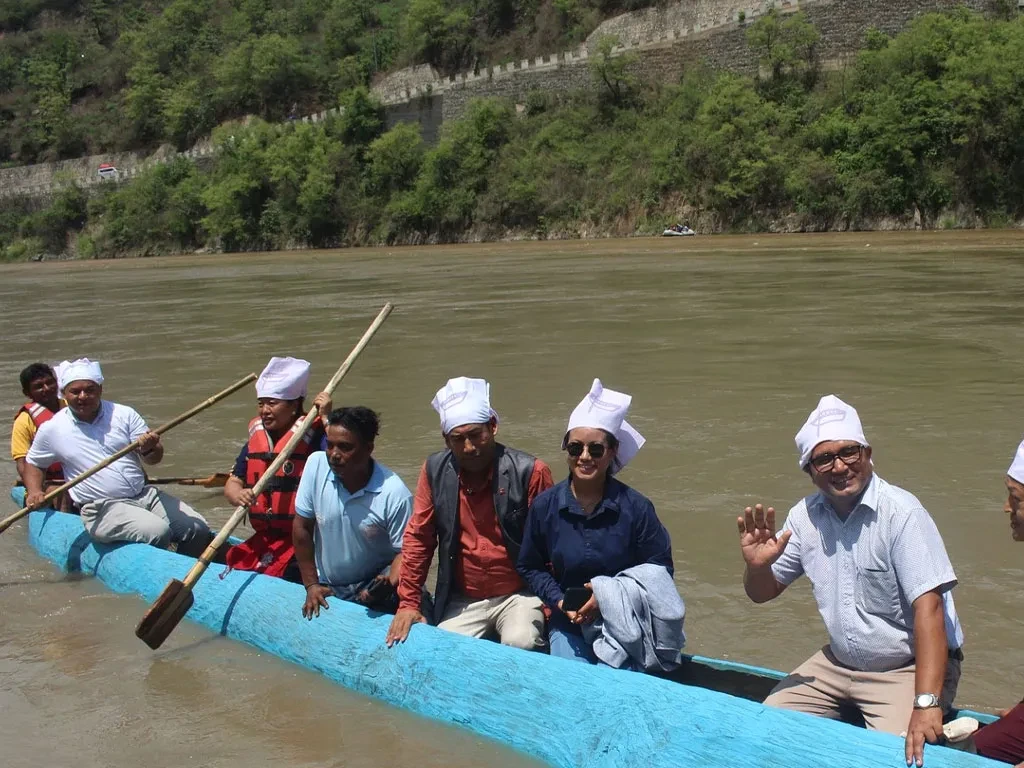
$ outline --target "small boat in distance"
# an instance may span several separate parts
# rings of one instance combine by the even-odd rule
[[[686,225],[681,225],[677,224],[663,230],[662,236],[667,237],[688,237],[695,236],[697,233]]]

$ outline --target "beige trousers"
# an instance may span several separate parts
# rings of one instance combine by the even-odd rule
[[[459,634],[480,638],[496,632],[502,644],[528,650],[533,650],[543,645],[544,616],[539,598],[524,591],[510,595],[481,599],[469,598],[460,594],[453,595],[438,628]]]
[[[832,719],[840,719],[840,705],[851,705],[859,709],[868,728],[898,735],[906,731],[912,713],[915,694],[915,664],[884,672],[862,672],[840,665],[833,656],[829,646],[825,646],[777,685],[763,703],[769,706],[790,709]],[[942,690],[939,694],[945,708],[949,709],[955,696],[961,672],[960,660],[949,659]]]
[[[178,499],[148,485],[140,496],[132,499],[109,499],[86,503],[81,508],[81,519],[86,530],[96,542],[109,543],[125,541],[150,544],[165,549],[173,542],[180,543],[179,550],[186,554],[199,554],[209,541],[210,530],[205,520],[201,515]]]

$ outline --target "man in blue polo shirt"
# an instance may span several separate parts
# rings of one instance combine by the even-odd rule
[[[295,552],[306,593],[302,613],[308,619],[318,616],[321,608],[328,608],[327,597],[333,595],[383,612],[394,613],[397,608],[397,587],[400,570],[402,537],[412,511],[412,495],[398,475],[373,459],[374,442],[379,432],[379,420],[376,412],[362,406],[335,409],[328,417],[326,429],[326,451],[313,453],[307,461],[297,490],[293,536]]]

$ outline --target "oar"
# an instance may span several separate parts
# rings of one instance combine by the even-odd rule
[[[28,514],[37,506],[42,506],[64,492],[137,449],[140,445],[140,441],[136,440],[82,473],[47,493],[38,505],[31,507],[27,506],[0,522],[0,533],[4,532],[13,524]],[[204,401],[195,407],[153,430],[156,434],[162,434],[187,420],[255,380],[257,374],[251,373],[229,387]]]
[[[193,589],[210,564],[220,548],[243,519],[248,511],[247,505],[239,505],[182,581],[172,579],[144,615],[136,627],[135,635],[153,649],[158,649],[194,603]],[[258,496],[286,461],[318,415],[315,408],[309,411],[284,447],[252,488],[253,495]],[[387,303],[367,330],[326,386],[324,391],[331,395],[356,359],[394,308],[391,303]]]
[[[190,486],[198,486],[206,488],[217,488],[224,487],[230,475],[227,473],[214,473],[206,477],[183,477],[147,478],[147,484],[152,485],[167,485],[172,484]]]

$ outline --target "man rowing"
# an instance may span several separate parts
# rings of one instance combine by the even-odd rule
[[[832,394],[822,398],[795,438],[801,466],[818,490],[792,507],[781,531],[775,534],[775,510],[757,505],[738,519],[741,550],[746,565],[743,583],[747,594],[757,604],[777,598],[799,575],[808,575],[830,642],[775,687],[764,703],[838,720],[843,704],[859,709],[868,728],[896,734],[906,732],[905,758],[922,766],[924,744],[941,738],[944,711],[951,706],[959,681],[963,636],[950,592],[958,583],[936,525],[916,497],[873,474],[872,452],[855,409]]]
[[[20,374],[20,382],[23,394],[30,399],[18,411],[13,426],[11,440],[11,453],[19,477],[24,484],[26,456],[39,428],[48,421],[66,404],[59,396],[56,374],[50,366],[40,361],[25,367]],[[44,491],[63,484],[64,478],[60,463],[55,463],[45,469]]]
[[[190,507],[174,497],[146,484],[146,477],[142,465],[157,465],[164,457],[164,447],[159,435],[150,430],[140,415],[131,407],[105,400],[102,396],[104,378],[99,364],[84,358],[69,363],[60,374],[60,383],[67,405],[40,427],[26,456],[25,480],[27,506],[38,506],[44,499],[45,470],[55,462],[61,463],[68,478],[79,475],[137,440],[139,448],[70,489],[69,494],[79,506],[85,529],[96,542],[141,542],[164,548],[176,543],[178,552],[198,557],[212,536],[205,519]]]
[[[553,485],[550,468],[533,456],[497,443],[498,415],[490,408],[489,385],[484,379],[452,378],[431,401],[440,418],[446,449],[429,456],[421,471],[415,493],[413,515],[404,535],[398,611],[386,637],[389,646],[406,639],[413,624],[427,621],[420,611],[421,596],[435,548],[440,550],[432,619],[441,629],[479,638],[495,633],[501,643],[529,650],[543,645],[544,618],[540,598],[530,593],[514,565],[522,542],[527,510],[537,495]]]
[[[373,410],[362,406],[335,409],[328,417],[326,428],[326,450],[313,453],[307,462],[298,486],[293,527],[294,549],[306,594],[301,613],[308,619],[318,616],[321,608],[328,608],[326,597],[332,595],[386,613],[394,613],[398,606],[397,587],[401,568],[403,535],[412,511],[412,495],[400,477],[373,457],[375,440],[379,433],[379,418]]]
[[[247,506],[249,522],[255,532],[244,543],[228,548],[226,562],[230,568],[258,572],[300,583],[301,578],[292,539],[292,526],[295,513],[295,497],[307,458],[320,447],[323,435],[321,424],[318,418],[295,447],[291,455],[257,497],[251,490],[298,429],[305,414],[304,399],[307,393],[310,365],[309,361],[288,357],[272,357],[256,382],[257,414],[248,424],[248,441],[242,448],[224,488],[224,496],[234,506]],[[330,399],[325,394],[317,402],[329,408]]]

